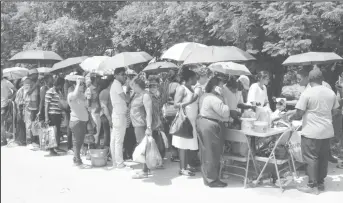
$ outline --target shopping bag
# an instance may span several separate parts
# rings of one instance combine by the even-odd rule
[[[149,169],[153,169],[162,165],[162,158],[159,151],[156,143],[153,137],[152,136],[148,136],[150,137],[147,137],[147,142],[145,158],[146,160],[146,164]]]
[[[39,120],[39,117],[37,116],[35,120],[32,124],[31,131],[33,136],[39,136],[41,133],[41,128],[42,130],[41,123]]]
[[[134,162],[141,163],[145,163],[146,161],[145,157],[146,153],[147,141],[147,136],[145,136],[141,142],[135,149],[132,156]]]
[[[152,136],[154,139],[159,151],[162,158],[164,158],[166,149],[162,136],[160,131],[153,131]]]
[[[45,148],[48,149],[56,148],[57,146],[56,136],[57,132],[56,126],[49,126],[49,127],[45,129]]]
[[[185,138],[188,139],[192,139],[193,137],[193,128],[190,121],[187,117],[183,108],[180,108],[180,109],[174,120],[171,125],[169,133],[172,135]]]
[[[303,163],[303,160],[301,148],[301,136],[299,132],[300,131],[295,131],[293,132],[288,144],[290,153],[293,155],[294,159],[298,162]]]

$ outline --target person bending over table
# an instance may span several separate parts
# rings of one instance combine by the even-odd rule
[[[339,106],[337,102],[335,93],[328,88],[322,85],[323,77],[320,70],[316,69],[311,71],[309,74],[309,80],[311,88],[306,88],[304,92],[301,95],[296,107],[296,113],[290,117],[290,120],[299,119],[303,118],[302,128],[301,147],[304,162],[306,165],[306,171],[309,178],[308,184],[302,187],[298,185],[298,190],[303,192],[317,194],[321,191],[325,191],[324,180],[327,175],[329,155],[330,155],[330,140],[334,135],[334,131],[332,123],[333,110],[337,109]]]
[[[224,83],[221,78],[216,77],[212,77],[208,83],[205,89],[206,93],[202,95],[199,102],[199,106],[200,110],[198,119],[196,124],[199,137],[201,164],[201,168],[204,184],[210,187],[225,187],[228,185],[220,180],[220,161],[223,151],[224,145],[224,141],[223,128],[225,128],[222,121],[227,121],[230,115],[230,111],[228,106],[224,104],[221,94]]]

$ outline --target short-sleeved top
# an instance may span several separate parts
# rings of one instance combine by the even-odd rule
[[[332,88],[327,82],[323,81],[322,84],[324,86],[332,90]],[[305,87],[307,88],[311,88],[310,84],[309,84]]]
[[[243,102],[242,92],[240,91],[236,91],[235,93],[231,91],[228,87],[224,86],[222,92],[224,100],[224,103],[229,106],[230,110],[237,110],[238,108],[237,109],[238,104],[242,104]]]
[[[267,89],[265,85],[263,85],[263,88],[260,87],[258,83],[253,83],[255,84],[252,84],[249,90],[248,95],[247,101],[250,105],[251,103],[252,102],[261,103],[262,107],[267,101],[268,103],[268,98]]]
[[[90,91],[91,98],[90,99],[90,108],[91,112],[96,113],[100,113],[101,109],[99,98],[100,88],[93,85],[90,85],[87,90],[88,91]]]
[[[211,93],[205,93],[200,99],[199,104],[200,110],[199,112],[200,116],[201,116],[222,121],[228,121],[230,116],[230,110],[228,106],[224,104],[223,100],[217,96]]]
[[[39,99],[38,101],[39,96],[39,92],[40,88],[38,85],[37,88],[29,95],[27,94],[31,87],[35,85],[35,82],[28,78],[24,81],[24,96],[27,107],[30,110],[38,110],[39,104]]]
[[[46,92],[45,97],[45,102],[49,104],[48,107],[48,114],[62,114],[62,110],[59,106],[60,101],[62,98],[63,97],[62,92],[57,92],[55,88],[56,87],[52,87]]]
[[[313,139],[325,139],[330,138],[334,136],[334,131],[332,123],[332,115],[331,111],[339,107],[336,97],[335,93],[331,90],[326,87],[322,85],[304,89],[305,90],[301,95],[296,105],[296,109],[306,111],[303,117],[302,130],[301,132],[303,136]]]
[[[13,92],[13,91],[15,88],[13,84],[9,81],[6,79],[1,79],[1,108],[6,107],[8,104],[8,99]]]
[[[72,96],[70,95],[74,93],[72,92],[68,94],[68,103],[70,107],[71,111],[70,116],[70,121],[88,121],[89,117],[89,114],[86,107],[87,107],[87,100],[85,96],[83,95],[82,94],[74,98],[70,97]]]
[[[104,103],[104,105],[106,105],[109,111],[110,115],[112,114],[112,104],[110,98],[110,89],[108,88],[105,89],[100,92],[99,98],[100,102],[100,103]],[[105,112],[101,111],[101,115],[104,115],[104,113]]]
[[[111,87],[110,92],[110,96],[112,104],[113,109],[112,114],[121,115],[125,115],[127,112],[127,106],[126,101],[121,98],[119,94],[124,93],[123,87],[121,83],[117,80],[115,79],[112,84]]]

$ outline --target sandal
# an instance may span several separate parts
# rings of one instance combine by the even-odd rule
[[[195,176],[195,173],[191,172],[192,171],[185,169],[183,169],[179,171],[179,175],[186,176]]]
[[[177,157],[171,157],[171,162],[180,162],[180,159]]]
[[[187,166],[187,170],[191,171],[193,173],[199,172],[199,169],[198,169],[194,167],[189,166],[188,168]]]
[[[139,172],[132,176],[132,179],[143,179],[148,178],[149,172],[141,172],[143,171]]]

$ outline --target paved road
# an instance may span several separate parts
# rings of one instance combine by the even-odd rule
[[[132,180],[131,177],[133,170],[127,169],[121,171],[115,170],[108,170],[104,168],[81,170],[72,165],[72,157],[69,155],[57,157],[45,157],[46,152],[39,151],[35,152],[23,147],[10,148],[1,147],[1,203],[63,203],[114,202],[118,203],[139,202],[160,203],[207,202],[211,203],[214,201],[231,202],[236,200],[246,202],[260,201],[269,202],[322,202],[329,200],[332,202],[340,202],[343,196],[343,169],[334,169],[334,165],[330,165],[330,175],[327,179],[327,187],[328,191],[317,196],[307,194],[303,194],[294,189],[290,189],[282,193],[276,188],[253,188],[243,189],[241,182],[233,178],[228,178],[229,184],[228,188],[218,189],[207,188],[203,184],[199,174],[195,178],[180,177],[177,173],[178,164],[166,162],[166,169],[154,171],[154,175],[150,178],[145,180]]]

